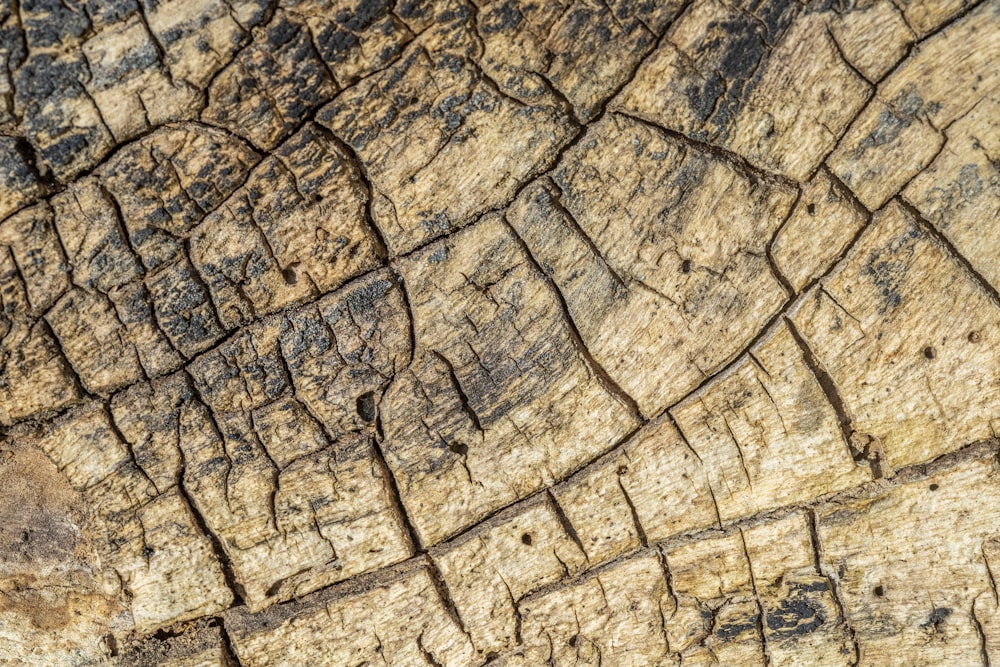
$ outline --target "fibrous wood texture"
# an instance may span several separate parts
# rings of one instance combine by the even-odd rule
[[[0,6],[0,665],[254,666],[259,665],[1000,665],[1000,433],[1000,1],[994,0],[496,0],[16,0]]]

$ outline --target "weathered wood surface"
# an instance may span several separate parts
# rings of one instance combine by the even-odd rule
[[[1000,274],[1000,3],[996,0],[673,0],[639,3],[616,0],[11,0],[0,16],[0,665],[740,665],[1000,665]]]

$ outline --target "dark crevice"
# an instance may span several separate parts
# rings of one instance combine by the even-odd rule
[[[391,503],[399,522],[409,540],[411,549],[416,553],[425,553],[425,548],[415,527],[407,512],[400,492],[398,483],[387,462],[378,437],[370,445],[375,458],[375,462],[388,485]],[[381,414],[376,415],[376,428],[381,433]]]
[[[569,335],[577,351],[604,389],[628,409],[635,420],[641,423],[645,422],[647,418],[642,413],[636,400],[626,392],[621,387],[592,355],[584,342],[573,318],[566,300],[551,276],[545,272],[513,225],[504,217],[504,223],[507,228],[537,272],[546,282],[559,303],[562,311],[563,319],[567,325]]]
[[[836,413],[843,440],[853,459],[860,462],[866,459],[870,453],[859,447],[862,436],[856,432],[849,408],[843,399],[841,393],[834,380],[821,361],[815,354],[806,339],[790,318],[786,317],[785,322],[790,333],[800,350],[803,360],[821,388],[828,402]],[[875,474],[881,466],[873,462],[872,470]]]
[[[455,369],[451,361],[443,354],[436,350],[432,350],[433,355],[443,363],[447,369],[450,381],[458,396],[462,410],[479,433],[485,433],[484,429],[478,415],[472,406],[468,395],[465,391],[459,379]]]
[[[742,528],[738,532],[740,537],[744,556],[745,557],[750,578],[751,587],[758,612],[756,622],[757,628],[761,641],[761,648],[763,660],[765,667],[769,667],[771,663],[771,659],[768,639],[766,631],[767,623],[767,611],[761,599],[753,569],[753,565],[745,539],[745,534]]]
[[[566,207],[563,201],[564,193],[557,183],[548,177],[544,177],[543,186],[553,195],[550,199],[551,206],[565,218],[567,222],[586,245],[597,261],[606,268],[616,282],[622,287],[627,287],[627,283],[604,256],[588,233],[584,230],[575,217]],[[690,267],[690,260],[684,260],[688,262]]]
[[[223,646],[224,660],[227,660],[233,667],[242,667],[242,663],[236,650],[230,634],[226,627],[223,619],[219,618],[220,633],[223,641]]]
[[[616,480],[623,497],[628,507],[641,547],[645,548],[649,546],[649,541],[644,528],[640,520],[637,510],[628,493],[621,479],[621,475],[617,475]]]
[[[876,83],[872,81],[854,65],[844,52],[840,44],[833,33],[828,24],[825,24],[825,32],[829,42],[833,47],[841,60],[857,77],[866,82],[872,87]],[[851,123],[846,124],[849,127]],[[853,118],[850,120],[853,122]]]
[[[430,578],[441,601],[447,613],[453,622],[457,625],[461,632],[467,636],[471,641],[471,637],[462,619],[452,598],[446,581],[441,573],[432,557],[424,554],[423,558]]]
[[[573,542],[584,556],[589,559],[587,552],[575,528],[565,513],[562,507],[552,492],[551,488],[547,488],[546,492],[550,506],[565,533]]]
[[[612,113],[617,116],[630,120],[650,129],[659,134],[666,137],[675,143],[679,143],[700,153],[710,155],[718,160],[733,166],[736,170],[749,177],[755,177],[765,182],[782,186],[792,190],[798,190],[801,186],[799,182],[777,173],[768,171],[755,166],[742,156],[715,145],[693,139],[685,134],[662,126],[652,121],[635,114],[616,109]]]
[[[178,444],[178,450],[181,461],[181,466],[178,476],[176,487],[187,505],[198,529],[209,541],[213,552],[220,566],[226,584],[234,596],[234,604],[238,606],[245,606],[245,589],[239,581],[220,537],[209,528],[205,519],[187,488],[187,483],[185,479],[187,472],[187,461],[183,448]]]
[[[829,586],[834,603],[850,639],[853,650],[853,660],[850,665],[856,665],[860,662],[861,652],[855,630],[851,625],[847,615],[847,609],[839,579],[833,571],[824,567],[822,544],[819,537],[818,518],[814,509],[810,509],[807,514],[814,559],[814,566],[818,574],[826,578]]]
[[[952,257],[986,294],[995,306],[1000,307],[1000,293],[971,263],[935,225],[922,216],[920,212],[901,196],[896,199],[902,207],[916,222],[919,228],[931,238],[932,242],[943,248],[948,255]]]

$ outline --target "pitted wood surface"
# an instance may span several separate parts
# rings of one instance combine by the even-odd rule
[[[997,584],[1000,427],[1000,73],[1000,3],[995,0],[699,0],[635,3],[618,0],[23,0],[0,6],[0,665],[765,665],[991,665],[1000,660]]]

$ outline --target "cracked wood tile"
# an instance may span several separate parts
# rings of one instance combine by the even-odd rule
[[[990,658],[997,656],[995,586],[992,574],[996,556],[997,474],[995,458],[978,459],[899,486],[881,497],[860,499],[825,509],[818,514],[818,534],[823,547],[823,563],[839,578],[846,613],[861,651],[861,664],[935,664],[979,661],[982,646]]]
[[[880,439],[887,465],[899,467],[933,459],[965,444],[995,435],[995,411],[998,403],[997,351],[988,341],[993,340],[1000,325],[1000,306],[974,275],[898,202],[875,215],[872,223],[834,272],[819,283],[793,311],[790,318],[823,369],[829,374],[857,432]]]
[[[381,409],[387,462],[399,485],[402,501],[422,543],[429,546],[479,521],[493,511],[549,485],[605,451],[637,425],[637,418],[616,394],[608,390],[575,345],[557,298],[509,229],[498,216],[490,216],[479,223],[398,262],[412,310],[415,344],[413,362],[400,370],[383,398]]]
[[[461,626],[448,611],[431,571],[422,559],[416,559],[384,572],[374,579],[325,590],[259,616],[251,615],[239,608],[227,613],[225,622],[237,656],[243,663],[293,666],[305,664],[351,664],[385,660],[389,664],[438,665],[475,665],[481,662]]]

